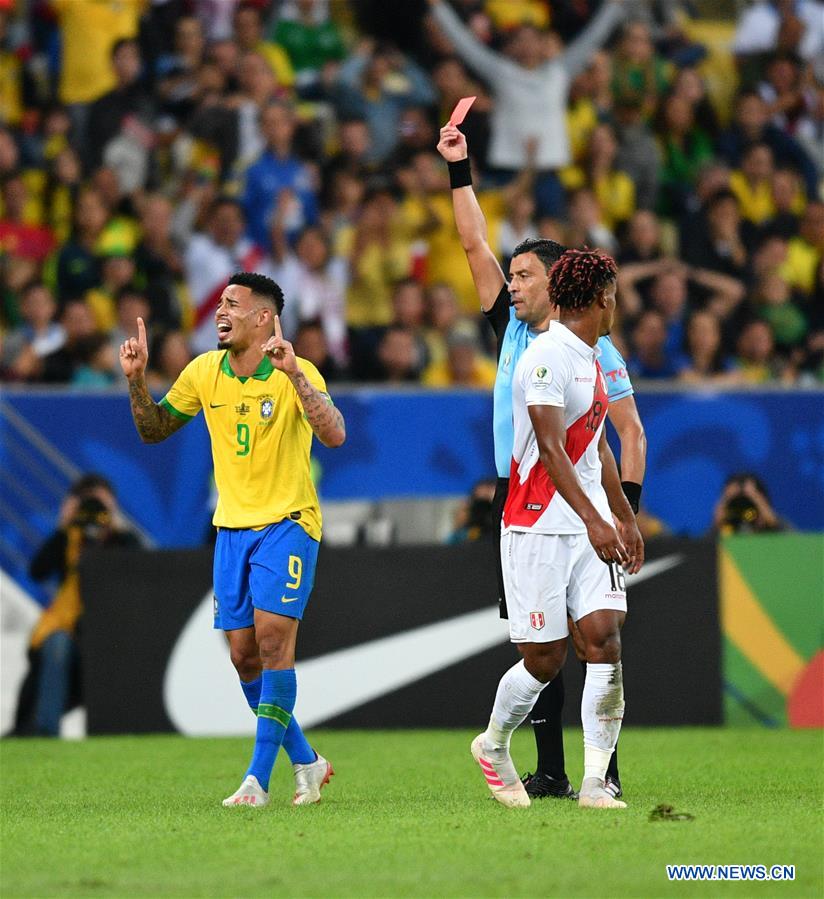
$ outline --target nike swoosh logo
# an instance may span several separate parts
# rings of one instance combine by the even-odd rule
[[[214,404],[210,402],[210,408],[214,409],[221,408],[225,407],[228,404]]]
[[[494,605],[434,623],[325,654],[295,664],[300,688],[295,713],[302,727],[312,727],[509,640],[508,628]],[[239,694],[238,678],[230,663],[226,643],[222,633],[213,629],[213,591],[209,591],[186,624],[171,654],[164,681],[164,701],[169,718],[179,731],[191,736],[255,734],[255,721]],[[675,554],[647,563],[639,574],[627,575],[628,586],[654,577],[684,562],[681,554]],[[375,671],[381,671],[381,678],[375,678]]]
[[[288,603],[297,601],[300,597],[294,597],[288,598],[284,596],[281,597],[281,602],[284,603]]]

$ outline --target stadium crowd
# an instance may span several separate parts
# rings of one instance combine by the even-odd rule
[[[438,129],[462,96],[478,97],[464,123],[480,202],[502,262],[523,237],[541,235],[574,246],[604,247],[620,265],[618,345],[634,378],[729,384],[820,383],[824,378],[824,6],[816,0],[757,0],[727,24],[692,18],[694,3],[622,0],[410,0],[401,5],[368,0],[26,0],[0,0],[0,376],[4,381],[109,386],[123,383],[114,348],[134,331],[138,314],[151,324],[151,387],[166,388],[193,354],[215,347],[213,310],[229,275],[239,269],[267,272],[285,288],[284,333],[329,381],[343,380],[492,388],[496,365],[452,216],[447,167],[436,151]]]

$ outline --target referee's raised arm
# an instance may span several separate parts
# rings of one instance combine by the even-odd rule
[[[505,282],[505,277],[497,258],[488,243],[487,224],[473,189],[466,140],[462,132],[455,125],[447,124],[440,131],[440,139],[436,149],[448,163],[455,221],[462,245],[467,257],[475,286],[483,311],[491,310]]]

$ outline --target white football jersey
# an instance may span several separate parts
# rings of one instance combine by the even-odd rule
[[[512,395],[514,438],[509,490],[502,521],[502,530],[557,534],[586,533],[586,528],[582,520],[557,491],[539,457],[539,448],[528,411],[530,405],[549,405],[563,408],[566,431],[566,450],[583,489],[605,521],[612,521],[606,494],[601,483],[601,467],[598,445],[606,417],[608,402],[606,383],[598,361],[600,350],[587,344],[560,322],[552,321],[548,331],[535,338],[519,360],[513,379]]]

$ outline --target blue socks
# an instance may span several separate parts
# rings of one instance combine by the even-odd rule
[[[255,680],[248,682],[240,681],[240,685],[249,706],[253,712],[257,715],[257,710],[260,699],[260,695],[262,683],[262,675]]]
[[[264,670],[257,713],[257,723],[256,740],[252,760],[245,776],[254,775],[264,790],[268,790],[270,777],[277,753],[282,744],[285,733],[289,725],[296,698],[296,677],[294,669],[286,670]]]
[[[292,717],[283,739],[282,745],[292,764],[310,764],[316,760],[317,755],[306,739],[296,719]],[[261,676],[250,682],[240,681],[241,688],[252,711],[257,714],[263,678]]]
[[[268,790],[271,773],[279,749],[282,744],[293,764],[306,764],[315,761],[316,755],[306,740],[297,722],[291,719],[296,697],[296,677],[294,669],[282,670],[264,670],[260,678],[248,683],[241,682],[241,686],[249,704],[258,717],[255,747],[252,760],[246,775],[254,775],[264,790]]]
[[[316,753],[306,739],[298,723],[293,717],[291,720],[283,739],[283,748],[289,757],[292,764],[309,764],[316,761],[317,757]]]

